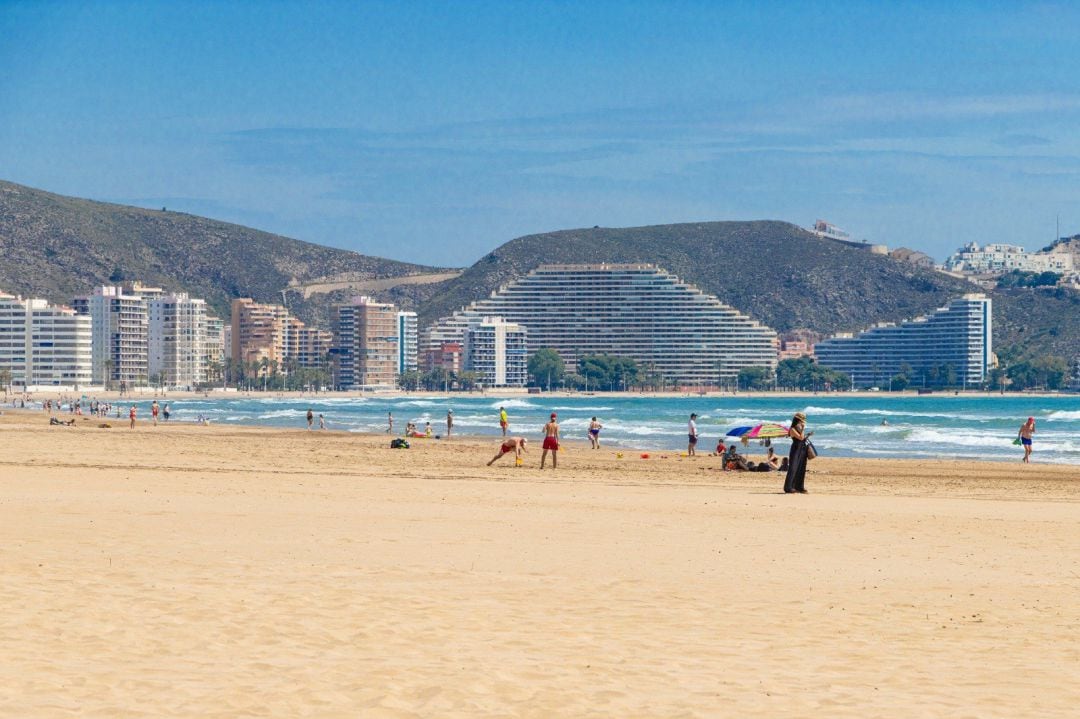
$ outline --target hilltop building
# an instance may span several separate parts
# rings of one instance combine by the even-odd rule
[[[959,249],[944,262],[943,270],[968,275],[987,275],[996,276],[1015,270],[1026,272],[1052,272],[1060,274],[1068,274],[1076,269],[1073,255],[1069,252],[1041,252],[1027,253],[1023,247],[1005,244],[988,244],[981,247],[976,243],[972,242]]]
[[[149,376],[148,337],[148,310],[146,297],[142,293],[133,294],[120,286],[105,286],[96,287],[91,295],[74,298],[72,305],[76,312],[90,317],[92,326],[92,381],[94,385],[118,384],[122,383],[129,387],[146,384]]]
[[[397,312],[398,362],[397,372],[399,376],[407,372],[418,370],[418,328],[417,313],[408,311]]]
[[[508,322],[499,317],[483,317],[469,325],[465,333],[464,362],[466,370],[479,374],[479,382],[485,387],[524,387],[528,378],[527,365],[528,361],[527,332],[523,326]]]
[[[899,373],[905,363],[914,370],[916,380],[929,371],[951,366],[959,386],[977,386],[986,380],[992,361],[992,329],[991,300],[983,294],[967,294],[928,315],[898,324],[881,324],[856,335],[840,334],[816,344],[815,353],[819,363],[850,375],[855,387],[888,386],[890,378]]]
[[[26,299],[0,292],[0,369],[8,371],[7,384],[24,390],[34,388],[59,388],[75,390],[92,385],[92,329],[90,316],[78,313],[72,308],[50,305],[45,299]]]
[[[192,388],[206,381],[207,375],[207,318],[205,300],[190,297],[185,293],[154,292],[147,301],[148,317],[148,365],[150,378],[159,377],[164,386],[175,388]]]
[[[373,389],[389,389],[397,386],[399,360],[398,343],[399,320],[396,308],[392,303],[379,303],[365,296],[356,298],[350,303],[336,307],[333,342],[334,350],[338,358],[338,388],[348,390]]]
[[[486,317],[497,317],[528,328],[527,338],[528,354],[546,346],[557,350],[570,368],[575,366],[579,356],[602,353],[632,358],[649,371],[655,372],[671,381],[696,385],[713,385],[734,380],[740,369],[753,366],[776,367],[775,332],[657,267],[646,264],[601,264],[597,265],[544,265],[449,317],[444,318],[428,331],[425,347],[429,352],[452,341],[464,345],[468,328]]]

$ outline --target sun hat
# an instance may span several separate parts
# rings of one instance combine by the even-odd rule
[[[806,417],[805,413],[800,411],[795,413],[794,416],[797,419],[805,420],[807,418]]]

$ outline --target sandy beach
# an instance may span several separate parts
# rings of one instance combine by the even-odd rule
[[[533,448],[519,470],[510,459],[486,468],[498,442],[472,439],[416,440],[410,450],[388,450],[388,436],[193,425],[98,428],[90,418],[72,428],[48,426],[45,414],[8,412],[0,418],[0,717],[298,717],[779,717],[1073,717],[1080,697],[1080,467],[944,461],[816,459],[807,477],[807,496],[783,496],[779,474],[720,472],[717,458],[623,452],[569,445],[556,472],[538,470],[539,452]]]

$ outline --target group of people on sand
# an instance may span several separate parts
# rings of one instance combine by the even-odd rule
[[[759,472],[780,471],[785,473],[784,493],[808,493],[805,487],[805,475],[808,461],[811,457],[811,452],[817,454],[809,440],[814,431],[806,431],[806,414],[798,411],[793,417],[787,434],[791,441],[791,447],[787,457],[780,458],[769,445],[764,462],[753,462],[737,452],[736,444],[731,444],[726,449],[722,437],[718,442],[715,453],[721,457],[721,465],[723,470],[738,470]],[[688,426],[688,456],[697,456],[695,451],[699,437],[696,424],[697,414],[691,414]]]
[[[542,453],[539,467],[544,470],[549,452],[551,453],[551,468],[556,470],[558,453],[560,446],[560,429],[557,419],[557,412],[552,412],[548,421],[543,427]],[[521,466],[523,462],[522,456],[525,452],[528,440],[524,437],[506,437],[505,433],[498,452],[487,464],[490,466],[505,455],[514,453],[516,466]],[[504,423],[505,409],[500,410],[500,423]]]

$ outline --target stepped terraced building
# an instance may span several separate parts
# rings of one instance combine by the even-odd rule
[[[929,315],[898,324],[881,324],[856,335],[842,334],[818,343],[815,348],[816,357],[821,364],[850,375],[855,387],[888,386],[889,379],[899,373],[903,364],[911,365],[916,380],[929,370],[951,365],[956,374],[956,384],[977,386],[985,380],[992,361],[992,331],[991,300],[983,294],[967,294]]]
[[[467,328],[487,317],[498,317],[526,328],[529,354],[547,346],[557,350],[571,369],[580,356],[601,353],[634,358],[646,372],[655,372],[670,382],[697,385],[716,385],[719,381],[730,382],[744,367],[776,365],[776,332],[657,267],[646,264],[602,264],[598,265],[544,265],[496,291],[489,297],[437,322],[426,334],[425,351],[434,351],[448,342],[464,343]]]

